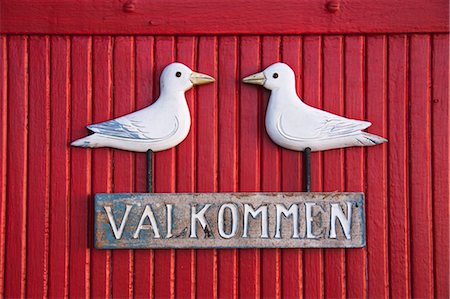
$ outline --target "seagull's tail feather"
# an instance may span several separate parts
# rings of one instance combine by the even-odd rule
[[[98,147],[98,138],[97,134],[92,134],[90,135],[85,137],[74,141],[71,144],[71,146],[89,148],[93,148]]]
[[[388,140],[384,138],[370,133],[364,132],[363,131],[361,135],[357,137],[357,140],[364,146],[371,146],[376,145],[387,142]]]

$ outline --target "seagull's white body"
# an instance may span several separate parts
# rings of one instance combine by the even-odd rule
[[[314,151],[319,151],[331,149],[355,146],[369,146],[378,144],[388,141],[381,137],[362,131],[370,126],[371,122],[350,119],[343,117],[309,106],[302,101],[298,96],[295,89],[295,75],[292,69],[284,63],[277,63],[272,65],[262,72],[245,78],[244,82],[263,85],[271,91],[265,122],[267,132],[270,137],[276,144],[289,149],[299,151],[304,151],[306,147]]]
[[[196,84],[201,84],[213,82],[213,78],[205,75],[193,72],[187,67],[179,63],[173,63],[166,67],[161,76],[161,92],[159,98],[151,105],[145,108],[127,115],[111,120],[97,124],[86,126],[95,133],[84,138],[74,141],[71,145],[75,146],[95,148],[100,147],[110,147],[134,152],[161,151],[175,146],[182,142],[189,133],[191,122],[189,109],[185,97],[185,91],[189,89]]]
[[[162,94],[154,104],[136,112],[102,123],[86,127],[95,133],[75,142],[71,145],[91,147],[110,147],[129,151],[140,152],[145,152],[150,149],[155,152],[164,150],[175,146],[182,142],[189,133],[191,122],[189,109],[183,94],[173,95]]]

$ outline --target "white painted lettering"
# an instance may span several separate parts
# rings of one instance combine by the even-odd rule
[[[285,217],[290,217],[291,215],[293,219],[292,223],[293,229],[293,233],[292,238],[299,238],[298,225],[298,205],[296,204],[292,204],[290,208],[288,209],[282,204],[276,204],[276,231],[275,238],[281,238],[281,224],[282,220],[281,217],[282,213]]]
[[[196,227],[197,221],[199,221],[203,229],[206,229],[208,223],[205,218],[205,213],[207,210],[211,205],[212,204],[205,204],[202,209],[198,212],[196,210],[196,206],[191,206],[191,229],[190,238],[197,238],[197,232]]]
[[[132,205],[126,205],[126,209],[121,223],[119,229],[117,229],[117,226],[110,206],[105,206],[104,208],[107,214],[108,219],[110,223],[110,225],[113,231],[114,235],[117,240],[121,239],[124,228],[128,219],[128,217],[132,208]]]
[[[248,228],[249,226],[248,221],[250,214],[253,219],[256,219],[260,213],[261,215],[261,238],[268,238],[268,210],[267,206],[260,206],[258,209],[254,210],[252,206],[248,204],[244,204],[244,226],[243,233],[242,237],[247,238],[248,236]]]
[[[168,204],[166,205],[167,215],[167,233],[165,237],[167,239],[172,237],[173,236],[172,231],[172,214],[173,206],[172,204]]]
[[[306,238],[311,239],[317,239],[318,237],[313,234],[312,231],[312,225],[313,221],[312,214],[312,207],[316,205],[316,203],[305,202],[306,214]]]
[[[347,218],[344,214],[342,210],[339,205],[340,204],[331,204],[331,221],[330,238],[334,239],[338,238],[336,236],[336,218],[338,218],[340,222],[346,238],[351,240],[351,235],[352,213],[352,203],[350,202],[346,202],[347,206]]]
[[[231,238],[235,235],[237,231],[238,219],[238,212],[237,207],[233,204],[223,204],[220,208],[218,214],[218,223],[219,235],[224,238],[227,239]],[[228,234],[226,233],[224,228],[225,224],[224,215],[225,209],[229,209],[231,213],[231,232]]]
[[[147,230],[151,228],[153,229],[154,237],[155,238],[160,238],[160,235],[156,220],[154,216],[153,212],[150,206],[151,205],[146,205],[145,209],[140,219],[140,221],[136,230],[133,236],[134,240],[135,239],[139,238],[140,231],[143,230]],[[150,225],[146,224],[145,226],[144,223],[145,219],[148,218],[150,222]]]

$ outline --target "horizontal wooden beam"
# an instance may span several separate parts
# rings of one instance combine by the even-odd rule
[[[79,1],[57,0],[40,1],[36,0],[0,0],[1,33],[8,34],[154,34],[162,35],[169,34],[300,34],[380,33],[449,32],[449,4],[447,0],[340,0],[260,0],[256,1],[240,0],[153,0],[149,1],[139,0],[83,0]]]

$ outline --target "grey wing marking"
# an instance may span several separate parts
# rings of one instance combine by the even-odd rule
[[[87,128],[93,132],[109,136],[116,137],[134,139],[147,140],[158,141],[163,140],[170,137],[176,133],[179,126],[179,122],[177,117],[175,117],[174,129],[165,136],[150,136],[152,135],[141,121],[137,120],[130,119],[128,124],[121,123],[115,120],[111,120],[100,123],[87,126]]]
[[[278,132],[286,139],[299,141],[302,140],[318,140],[343,137],[354,134],[370,126],[370,122],[355,120],[328,114],[326,117],[322,116],[322,120],[311,118],[302,122],[298,119],[290,122],[284,122],[284,114],[282,114],[277,123]]]
[[[365,129],[372,124],[369,122],[337,117],[335,118],[327,119],[321,127],[320,130],[322,135],[326,135],[330,137],[343,136],[351,134]]]
[[[110,120],[101,123],[87,126],[88,129],[95,133],[116,137],[136,139],[148,139],[139,128],[135,125],[128,125],[120,123],[115,120]]]

